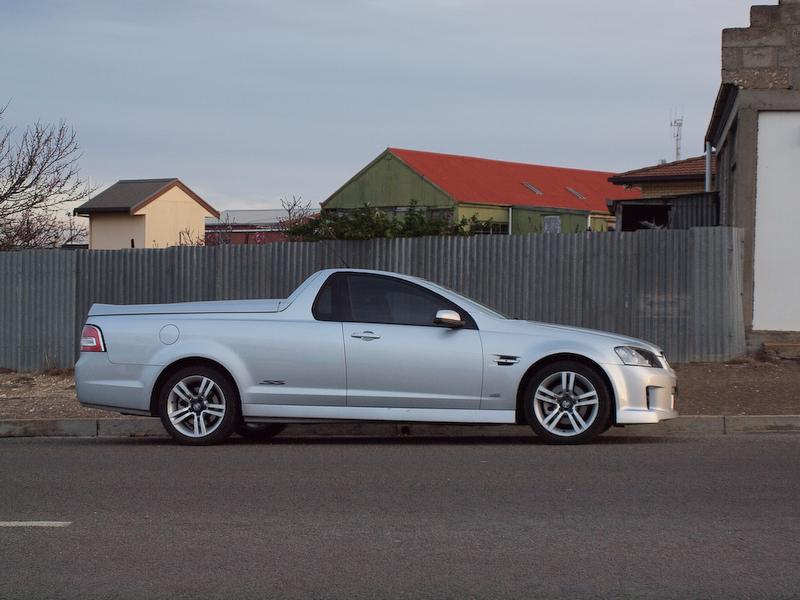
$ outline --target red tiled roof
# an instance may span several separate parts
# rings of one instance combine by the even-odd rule
[[[637,169],[615,175],[609,179],[612,183],[621,184],[632,184],[640,182],[672,180],[703,180],[705,176],[705,155],[699,156],[671,162]],[[712,159],[712,173],[716,173],[716,160]]]
[[[609,177],[614,173],[529,164],[394,148],[388,148],[389,152],[448,194],[457,202],[466,203],[557,208],[576,210],[608,212],[607,198],[635,199],[640,197],[640,191],[635,189],[622,191],[610,182]],[[580,194],[582,198],[570,192],[568,187]]]

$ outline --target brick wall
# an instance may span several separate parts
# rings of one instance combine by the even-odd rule
[[[641,183],[637,185],[641,188],[643,198],[649,198],[669,196],[697,193],[701,193],[705,191],[705,184],[703,180],[700,181],[666,182]]]

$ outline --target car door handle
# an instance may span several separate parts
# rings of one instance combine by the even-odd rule
[[[364,331],[362,332],[356,332],[351,334],[351,337],[368,341],[378,339],[380,339],[381,336],[371,331]]]

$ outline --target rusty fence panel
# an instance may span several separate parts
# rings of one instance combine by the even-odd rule
[[[742,230],[718,227],[681,230],[650,230],[637,232],[385,239],[358,242],[278,243],[260,246],[181,247],[154,250],[78,251],[43,250],[0,253],[0,367],[25,371],[71,367],[77,357],[77,337],[91,303],[151,303],[208,300],[286,297],[305,277],[322,268],[343,267],[388,270],[420,276],[470,296],[513,317],[601,329],[647,339],[662,346],[672,362],[725,361],[746,351],[742,307]]]

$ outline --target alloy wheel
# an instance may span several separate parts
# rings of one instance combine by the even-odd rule
[[[576,436],[586,431],[597,419],[599,408],[598,393],[594,386],[584,375],[571,371],[558,371],[546,377],[535,390],[533,404],[535,416],[541,426],[554,435],[564,437]]]
[[[167,415],[173,427],[180,433],[188,437],[201,438],[211,434],[219,428],[225,416],[227,407],[225,397],[219,385],[210,378],[202,375],[192,375],[179,380],[171,390],[167,399]]]

